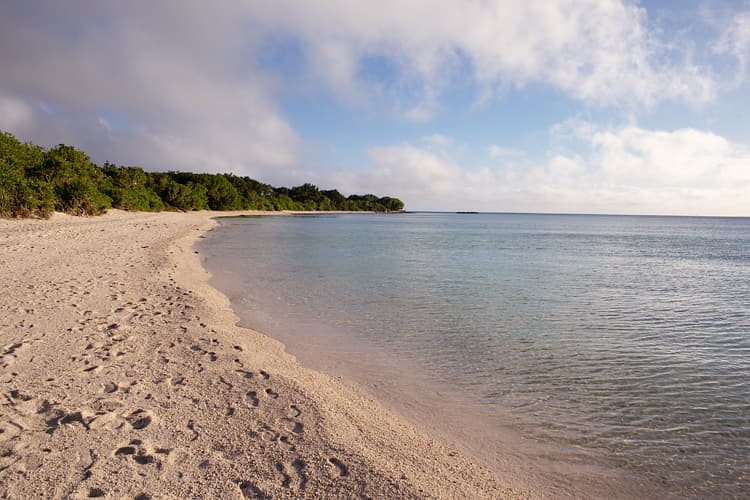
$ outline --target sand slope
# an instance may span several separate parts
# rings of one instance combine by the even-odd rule
[[[13,498],[48,497],[175,498],[198,497],[233,498],[386,498],[516,498],[529,496],[422,434],[348,384],[299,366],[277,341],[238,326],[226,298],[211,287],[191,244],[214,225],[215,213],[149,214],[113,211],[102,217],[81,219],[57,214],[50,220],[0,221],[0,496]]]

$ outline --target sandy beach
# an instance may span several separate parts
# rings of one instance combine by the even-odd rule
[[[0,220],[0,378],[3,399],[0,408],[0,496],[10,498],[185,498],[192,497],[235,498],[526,498],[540,496],[524,487],[518,477],[501,479],[379,405],[368,394],[349,383],[302,367],[276,340],[239,326],[226,297],[208,285],[208,277],[192,244],[215,225],[216,212],[174,213],[135,213],[111,211],[103,217],[79,218],[56,214],[49,220]]]

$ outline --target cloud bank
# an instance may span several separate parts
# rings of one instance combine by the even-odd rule
[[[108,2],[38,0],[34,2],[5,2],[0,9],[0,128],[45,145],[66,142],[91,152],[95,160],[142,165],[147,168],[231,172],[275,183],[297,183],[312,180],[346,188],[400,195],[413,208],[467,208],[516,210],[664,212],[659,199],[673,212],[750,213],[747,206],[746,149],[710,132],[690,129],[659,131],[627,126],[611,129],[590,125],[587,137],[578,129],[578,153],[548,149],[546,162],[531,162],[513,144],[464,146],[489,153],[486,162],[467,167],[451,151],[450,138],[438,134],[415,145],[409,142],[369,148],[367,165],[354,165],[342,172],[314,168],[305,153],[315,149],[286,116],[282,96],[291,89],[307,89],[314,96],[325,94],[355,112],[369,106],[397,121],[425,123],[445,112],[445,102],[454,89],[469,87],[477,103],[500,101],[510,92],[540,86],[586,108],[607,109],[630,117],[666,102],[694,106],[712,102],[721,90],[721,78],[711,67],[694,62],[694,47],[668,38],[640,3],[628,0],[408,1],[353,2],[345,0],[295,1],[227,0],[217,6],[191,0]],[[713,53],[735,59],[743,82],[750,43],[750,14],[738,13],[712,46]]]
[[[590,124],[573,122],[562,126],[573,140],[584,144],[584,154],[574,155],[551,151],[544,162],[534,162],[512,155],[496,155],[505,148],[495,145],[489,146],[487,163],[475,169],[464,169],[450,156],[430,147],[408,144],[371,149],[369,153],[373,167],[364,178],[349,179],[354,190],[370,186],[388,192],[401,192],[405,198],[416,200],[410,208],[430,210],[537,211],[573,213],[602,213],[720,215],[727,216],[750,213],[750,148],[735,144],[711,132],[689,129],[668,131],[648,130],[635,126],[607,129]],[[551,133],[561,134],[560,127]]]
[[[676,59],[670,58],[673,48],[648,27],[645,9],[636,4],[617,0],[569,0],[487,1],[384,0],[367,4],[346,1],[300,2],[280,0],[256,10],[259,30],[269,26],[301,41],[322,78],[341,94],[349,95],[368,87],[368,81],[358,75],[361,62],[369,56],[387,56],[399,67],[400,83],[409,82],[420,90],[413,109],[428,111],[442,91],[456,78],[465,78],[468,72],[479,86],[489,93],[508,87],[519,87],[534,83],[547,84],[576,99],[600,105],[650,105],[660,100],[679,99],[705,103],[715,95],[715,84],[711,73],[692,63],[687,52]]]
[[[238,2],[217,9],[202,2],[48,2],[6,4],[0,17],[0,58],[3,68],[0,78],[0,103],[14,111],[3,118],[3,126],[20,135],[48,144],[66,141],[92,151],[95,157],[161,168],[199,169],[263,174],[263,168],[291,165],[297,160],[300,138],[279,111],[272,96],[273,84],[252,67],[252,50],[257,41],[246,33],[242,20],[249,16]]]

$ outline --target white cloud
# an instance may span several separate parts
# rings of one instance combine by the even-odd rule
[[[21,99],[0,93],[0,130],[24,131],[31,124],[32,118],[32,110],[30,106]]]
[[[636,3],[625,0],[568,0],[484,1],[386,0],[370,3],[335,0],[314,2],[279,1],[254,3],[258,28],[279,30],[303,42],[315,68],[334,89],[367,88],[367,81],[358,74],[362,60],[374,54],[385,57],[397,64],[402,75],[393,91],[400,92],[404,79],[423,89],[406,115],[422,120],[429,116],[435,107],[435,96],[455,79],[471,78],[487,90],[537,83],[548,85],[585,102],[607,105],[649,105],[664,99],[682,99],[692,102],[706,102],[714,97],[715,83],[710,74],[690,62],[689,53],[679,54],[649,26],[645,10]]]
[[[458,165],[454,160],[409,144],[370,150],[370,169],[359,175],[350,188],[355,191],[363,186],[402,197],[410,209],[422,209],[657,214],[713,215],[750,215],[750,149],[733,143],[711,132],[689,129],[665,131],[643,129],[633,125],[608,129],[589,124],[579,124],[580,137],[586,141],[584,153],[577,155],[549,152],[547,160],[536,164],[525,161],[499,165],[486,165],[471,169]]]
[[[720,37],[714,46],[715,52],[719,54],[727,54],[735,57],[739,64],[739,68],[738,83],[745,79],[748,61],[750,57],[750,11],[734,15],[729,25],[724,28]]]
[[[513,159],[517,160],[524,157],[526,154],[525,152],[514,148],[510,148],[493,144],[487,147],[486,151],[489,158],[493,160],[508,159]]]
[[[227,0],[217,9],[197,1],[126,2],[52,1],[6,3],[0,16],[0,127],[44,144],[67,142],[88,150],[94,158],[151,167],[235,172],[271,182],[302,182],[299,171],[324,180],[327,174],[310,172],[303,154],[311,149],[287,121],[276,99],[280,87],[322,85],[349,102],[371,102],[416,120],[426,120],[441,109],[441,97],[455,84],[479,87],[481,96],[528,85],[542,85],[589,104],[640,108],[662,100],[709,101],[717,88],[710,71],[694,66],[687,51],[679,52],[652,26],[639,3],[628,0],[538,0],[510,1],[384,0],[380,2]],[[579,131],[590,149],[580,157],[565,151],[551,151],[547,162],[532,163],[508,147],[488,146],[489,163],[464,172],[461,163],[467,146],[434,134],[420,147],[407,144],[370,150],[372,186],[358,182],[355,171],[342,178],[359,190],[391,192],[391,185],[423,197],[428,187],[459,204],[470,198],[487,205],[527,200],[536,192],[553,207],[565,202],[575,209],[582,198],[570,187],[583,182],[605,200],[609,183],[622,182],[629,189],[653,189],[656,178],[663,189],[701,189],[733,179],[744,183],[744,150],[720,138],[700,131],[646,132],[635,127],[609,130]],[[259,62],[275,41],[297,41],[303,62],[275,71]],[[744,58],[748,52],[747,17],[738,17],[720,49]],[[381,69],[366,66],[372,60],[386,61]],[[668,160],[679,157],[679,172]]]
[[[208,8],[204,3],[165,1],[154,4],[142,2],[50,2],[5,5],[0,20],[0,59],[4,63],[0,78],[0,90],[12,98],[14,113],[7,112],[9,98],[4,98],[3,128],[47,145],[65,141],[83,148],[99,161],[107,160],[161,169],[190,169],[206,171],[230,171],[273,178],[278,169],[285,169],[299,161],[300,139],[274,103],[274,82],[253,65],[258,39],[245,28],[252,14],[242,2],[227,3],[220,8]],[[40,102],[32,110],[28,102]]]
[[[750,182],[750,150],[733,144],[724,138],[712,133],[693,129],[681,129],[669,132],[663,131],[651,131],[631,126],[615,131],[597,131],[591,138],[594,153],[592,157],[593,162],[600,165],[607,178],[613,182],[629,185],[649,186],[712,187],[729,187],[735,183]]]
[[[374,148],[369,151],[369,155],[374,167],[370,174],[370,179],[375,186],[397,185],[408,194],[412,195],[428,193],[432,196],[440,196],[446,193],[453,192],[457,184],[461,181],[464,174],[460,167],[449,162],[432,152],[406,144],[387,148]]]
[[[456,146],[456,141],[450,137],[437,133],[436,133],[422,137],[422,141],[428,145],[432,147],[436,148],[442,151],[445,151]]]

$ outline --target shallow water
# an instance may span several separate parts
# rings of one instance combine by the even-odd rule
[[[384,364],[398,366],[451,393],[459,394],[484,414],[498,414],[527,439],[577,449],[660,484],[679,496],[743,497],[750,485],[750,219],[502,214],[419,214],[228,218],[201,244],[205,263],[247,324],[286,342],[293,353],[328,353],[330,363],[358,367],[373,379]]]

